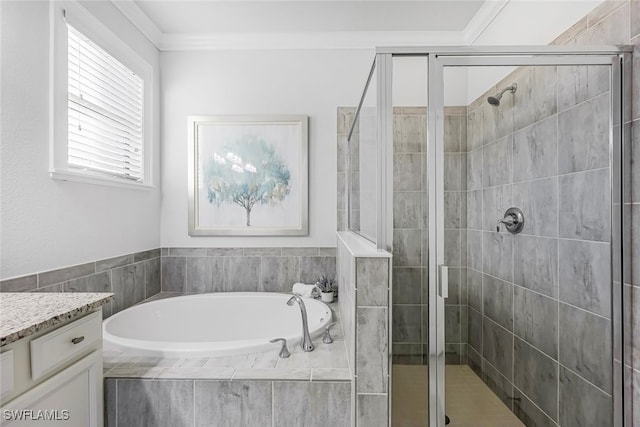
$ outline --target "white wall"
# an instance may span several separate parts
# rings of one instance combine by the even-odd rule
[[[257,51],[189,52],[162,52],[161,57],[162,79],[162,173],[163,189],[161,227],[161,246],[224,247],[253,246],[335,246],[336,214],[336,126],[337,106],[357,106],[373,57],[373,51]],[[189,237],[187,227],[188,198],[187,193],[187,115],[215,115],[216,114],[303,114],[309,116],[309,222],[309,237]]]
[[[160,192],[158,187],[149,191],[141,191],[79,183],[56,181],[50,178],[48,173],[49,143],[48,102],[49,80],[49,3],[44,1],[1,1],[1,10],[1,77],[0,210],[0,279],[63,267],[148,249],[159,246],[159,218]],[[110,2],[89,2],[83,4],[154,67],[157,92],[159,77],[158,68],[159,52],[120,13]],[[155,183],[159,185],[159,130],[156,124],[154,143]],[[157,117],[160,108],[155,107]]]

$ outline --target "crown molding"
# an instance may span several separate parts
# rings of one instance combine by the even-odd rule
[[[401,45],[408,46],[431,45],[454,45],[463,43],[464,39],[459,31],[416,31],[406,32],[393,31],[387,32],[334,32],[284,33],[248,33],[164,34],[159,47],[161,51],[192,50],[337,50],[370,49],[380,46],[390,46]]]
[[[163,35],[161,31],[142,9],[132,0],[111,0],[112,3],[154,46],[159,49]]]
[[[460,45],[471,45],[481,35],[510,0],[486,0],[463,31],[369,31],[266,33],[162,33],[155,24],[133,0],[110,0],[160,51],[193,50],[317,50],[329,49],[333,50],[366,49],[389,46]]]
[[[464,44],[469,45],[473,44],[500,13],[503,9],[511,0],[490,0],[484,2],[476,14],[472,18],[462,32],[464,40]]]

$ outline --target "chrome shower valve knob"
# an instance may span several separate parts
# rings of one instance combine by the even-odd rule
[[[511,207],[505,213],[503,218],[497,220],[497,224],[496,231],[500,233],[500,227],[503,223],[508,231],[513,234],[517,234],[521,232],[524,226],[524,217],[522,212],[519,208]]]

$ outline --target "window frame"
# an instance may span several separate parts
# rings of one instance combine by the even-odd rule
[[[71,181],[136,189],[154,188],[152,171],[153,148],[153,67],[117,36],[104,24],[78,3],[72,1],[56,2],[50,2],[51,37],[50,56],[50,138],[49,172],[52,179],[58,180]],[[131,70],[143,80],[143,128],[142,155],[143,168],[142,181],[137,181],[104,173],[80,169],[69,165],[68,160],[68,30],[67,23],[73,27]]]

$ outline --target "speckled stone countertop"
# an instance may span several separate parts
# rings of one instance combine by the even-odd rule
[[[0,347],[16,341],[44,329],[94,310],[113,299],[113,293],[0,293]]]

